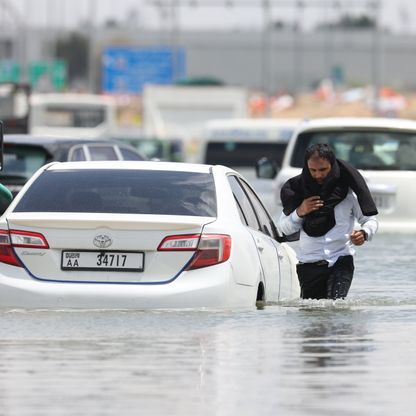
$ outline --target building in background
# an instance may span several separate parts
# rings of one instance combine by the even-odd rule
[[[103,27],[92,32],[85,31],[83,35],[90,47],[88,61],[91,68],[85,67],[83,79],[67,79],[66,88],[82,88],[97,92],[109,87],[105,63],[110,53],[117,48],[131,51],[135,48],[143,52],[164,49],[172,61],[171,71],[173,80],[184,75],[189,77],[208,76],[222,80],[225,84],[241,86],[271,94],[281,91],[296,93],[309,90],[323,79],[330,77],[336,82],[352,86],[383,83],[398,88],[414,89],[416,85],[414,74],[416,66],[416,44],[414,35],[396,35],[384,32],[379,34],[376,42],[372,30],[334,31],[329,34],[320,31],[299,34],[290,30],[276,30],[271,33],[267,51],[267,68],[263,67],[262,32],[240,32],[232,36],[226,32],[181,32],[177,37],[175,46],[171,45],[168,37],[162,37],[159,32]],[[62,85],[65,70],[55,54],[54,42],[60,37],[72,35],[50,30],[26,28],[25,43],[26,56],[24,60],[19,58],[19,49],[22,43],[21,37],[13,38],[6,32],[0,33],[0,66],[0,75],[11,77],[13,82],[23,78],[34,81],[39,79],[39,69],[50,74],[55,73],[55,86],[52,80],[49,89],[58,90]],[[154,65],[161,65],[161,59],[153,61]],[[46,62],[51,66],[49,72],[45,70]],[[152,68],[147,61],[145,65],[147,71]],[[44,83],[37,86],[47,89]],[[144,68],[137,76],[143,76]],[[120,84],[121,91],[126,85]],[[179,47],[181,53],[175,53]]]

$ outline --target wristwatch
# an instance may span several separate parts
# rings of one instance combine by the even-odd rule
[[[361,231],[364,237],[364,241],[368,241],[368,235],[366,231],[362,229],[359,231]]]

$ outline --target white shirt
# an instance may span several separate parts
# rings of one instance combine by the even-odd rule
[[[332,266],[340,256],[349,255],[353,255],[355,251],[354,247],[350,240],[350,235],[354,228],[355,220],[360,224],[361,228],[367,233],[369,242],[378,230],[378,222],[375,216],[368,217],[363,215],[356,196],[354,192],[350,189],[345,199],[335,206],[334,210],[336,225],[324,235],[319,237],[311,237],[306,234],[303,229],[303,218],[299,217],[295,209],[288,217],[282,212],[279,222],[280,229],[284,234],[289,235],[294,233],[300,230],[300,238],[297,250],[297,255],[300,262],[308,263],[322,260],[326,260]]]

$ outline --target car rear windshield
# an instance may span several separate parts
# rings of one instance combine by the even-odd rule
[[[304,162],[304,156],[306,148],[312,144],[321,143],[327,143],[334,149],[337,157],[350,163],[358,169],[371,170],[416,170],[416,132],[394,132],[390,130],[384,130],[380,129],[371,131],[367,129],[344,129],[342,130],[330,130],[315,132],[307,132],[300,134],[297,140],[291,162],[292,166],[297,167],[302,167]]]
[[[254,168],[256,161],[263,157],[266,157],[275,161],[280,167],[282,162],[283,157],[287,144],[285,143],[265,143],[253,141],[254,142],[242,142],[232,141],[216,142],[208,142],[207,145],[204,163],[209,164],[217,164],[232,167],[252,167]]]
[[[101,213],[174,215],[203,216],[215,217],[217,212],[215,190],[213,176],[208,173],[144,170],[89,170],[46,171],[41,174],[26,192],[15,208],[14,212],[78,212]]]
[[[5,143],[3,152],[4,164],[2,171],[0,173],[0,177],[14,177],[27,179],[42,166],[46,163],[50,156],[45,149],[38,146],[24,145],[17,145]]]

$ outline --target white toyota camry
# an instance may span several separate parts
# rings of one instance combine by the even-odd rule
[[[44,166],[36,172],[0,218],[0,307],[45,308],[164,308],[243,307],[256,305],[256,301],[274,301],[297,298],[299,293],[295,267],[296,260],[293,250],[281,240],[269,215],[251,187],[236,171],[222,166],[157,162],[55,162]]]

